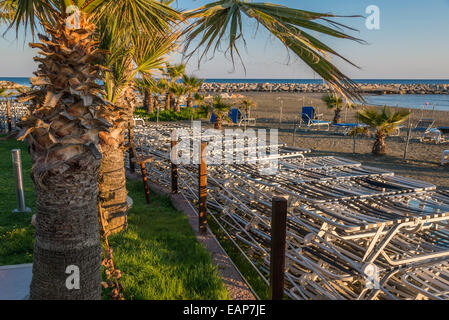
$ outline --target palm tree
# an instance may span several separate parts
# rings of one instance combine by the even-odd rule
[[[102,56],[94,36],[95,26],[85,14],[81,14],[79,29],[68,29],[65,22],[65,9],[63,5],[59,8],[54,8],[53,17],[56,21],[51,25],[44,23],[46,35],[39,35],[41,42],[29,45],[41,50],[43,56],[34,58],[40,63],[35,77],[30,80],[35,89],[25,94],[21,101],[34,100],[31,115],[18,125],[22,129],[18,137],[19,141],[27,138],[33,163],[32,174],[37,198],[36,215],[36,238],[34,252],[33,275],[30,291],[30,299],[99,299],[101,295],[100,253],[101,249],[97,223],[98,172],[100,165],[99,139],[107,133],[113,116],[106,102],[100,98],[101,88],[95,81],[99,78],[99,67],[90,63],[100,60]],[[66,270],[69,266],[76,266],[80,271],[81,290],[70,290],[64,283],[67,277]]]
[[[168,79],[170,87],[179,79],[184,75],[185,71],[185,64],[180,64],[172,65],[168,64],[166,65],[165,76],[169,78]],[[169,90],[167,91],[166,104],[166,109],[175,108],[175,105],[173,99],[173,93]]]
[[[153,93],[155,93],[156,89],[156,82],[153,78],[145,77],[144,78],[135,80],[136,85],[139,91],[144,97],[143,102],[143,106],[147,113],[152,114],[154,111],[154,100]]]
[[[188,92],[187,103],[187,107],[189,108],[193,108],[193,103],[194,97],[193,99],[194,94],[198,92],[198,91],[201,87],[204,81],[204,79],[199,79],[194,76],[189,76],[185,74],[182,76],[183,82],[186,87]]]
[[[37,196],[36,233],[32,282],[30,292],[31,299],[99,299],[101,291],[100,280],[101,249],[97,224],[97,211],[98,185],[101,181],[99,171],[110,172],[107,165],[117,163],[119,168],[123,168],[123,155],[116,158],[107,155],[122,149],[123,124],[127,121],[122,107],[113,105],[101,96],[108,97],[111,93],[110,79],[106,79],[104,69],[97,64],[106,57],[111,61],[114,54],[100,49],[98,44],[104,42],[105,38],[97,39],[96,35],[108,35],[110,44],[116,41],[117,48],[126,48],[132,36],[159,33],[164,34],[170,22],[179,19],[178,13],[161,3],[151,0],[141,0],[137,3],[130,0],[99,0],[95,1],[73,0],[15,0],[16,7],[13,22],[18,30],[23,23],[34,33],[39,22],[47,34],[38,36],[42,42],[30,45],[41,50],[42,57],[35,58],[39,65],[36,77],[31,79],[34,89],[23,97],[23,101],[33,100],[34,104],[29,117],[20,124],[22,131],[17,138],[29,140],[33,164],[32,174]],[[73,265],[80,269],[81,290],[70,290],[65,285],[67,267]],[[76,5],[80,11],[79,25],[66,24],[69,15],[66,10],[69,5]],[[129,56],[122,55],[125,59],[121,65],[127,67],[131,65]],[[105,93],[95,80],[101,80],[108,86]],[[112,181],[116,178],[105,174],[103,179]],[[113,92],[118,98],[126,89]],[[98,32],[102,26],[106,26],[109,32]],[[107,193],[112,200],[116,194]],[[152,69],[151,63],[144,68]],[[131,80],[123,81],[126,86]]]
[[[216,117],[216,120],[214,126],[215,129],[220,130],[222,129],[223,121],[227,119],[229,110],[233,107],[233,104],[225,102],[221,96],[217,95],[215,96],[214,96],[212,101],[210,105],[207,106],[207,111],[209,115],[213,113]]]
[[[198,92],[196,92],[193,96],[193,98],[197,106],[200,107],[204,105],[205,101],[205,96],[202,94]]]
[[[181,111],[180,106],[181,101],[181,97],[187,93],[187,87],[182,84],[174,83],[170,85],[169,91],[175,101],[174,110],[175,112],[179,112]]]
[[[343,100],[340,96],[333,94],[330,94],[323,96],[322,101],[326,104],[329,109],[334,110],[335,114],[333,119],[333,123],[340,123],[342,122],[341,113],[345,105]]]
[[[248,118],[250,118],[251,108],[256,108],[257,106],[257,104],[252,100],[248,98],[246,98],[241,101],[241,104],[245,112],[245,116]]]
[[[164,78],[158,79],[157,86],[161,93],[166,93],[165,98],[165,110],[169,110],[170,108],[170,102],[169,91],[168,93],[170,86],[168,80]]]
[[[361,122],[367,125],[376,130],[375,135],[375,142],[373,146],[372,153],[376,155],[383,155],[387,153],[386,137],[393,131],[397,130],[397,126],[405,121],[409,116],[410,112],[402,110],[392,112],[391,109],[385,106],[380,113],[374,108],[368,108],[358,112],[358,117]]]
[[[114,232],[118,232],[126,228],[127,200],[126,177],[124,163],[124,132],[128,127],[128,135],[129,139],[128,150],[130,160],[135,158],[134,149],[134,124],[133,117],[135,105],[135,79],[139,74],[145,79],[147,85],[151,85],[151,77],[165,66],[165,56],[172,51],[176,44],[177,33],[148,37],[144,38],[140,35],[132,36],[128,39],[130,43],[125,42],[121,47],[117,47],[116,40],[111,40],[113,36],[106,36],[109,31],[101,29],[104,41],[100,44],[114,54],[108,54],[105,65],[106,71],[104,77],[106,92],[105,98],[127,112],[122,116],[128,121],[121,121],[113,124],[115,134],[112,138],[117,142],[111,147],[102,148],[103,158],[99,181],[100,195],[103,200],[103,206],[107,209],[108,228]],[[134,162],[130,161],[130,170],[135,171]]]

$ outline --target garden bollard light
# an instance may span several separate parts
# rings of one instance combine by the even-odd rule
[[[12,152],[12,156],[14,171],[16,186],[17,208],[12,211],[15,213],[30,213],[31,209],[26,207],[24,192],[23,179],[22,169],[21,156],[21,149],[13,149]]]

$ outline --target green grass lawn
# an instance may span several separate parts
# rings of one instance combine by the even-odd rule
[[[31,161],[27,149],[27,145],[13,140],[7,141],[0,141],[0,265],[31,263],[34,243],[34,229],[31,225],[31,218],[32,214],[20,213],[11,213],[17,206],[11,151],[13,149],[22,149],[22,162],[24,181],[26,203],[34,212],[35,204],[34,188],[30,177]]]
[[[185,215],[173,208],[168,198],[152,195],[152,205],[146,205],[142,182],[128,182],[128,189],[134,201],[134,205],[128,216],[129,230],[124,233],[110,237],[110,242],[114,250],[114,256],[117,266],[124,274],[122,280],[125,290],[125,299],[194,299],[228,299],[227,292],[214,266],[212,266],[210,254],[198,243]]]
[[[197,241],[184,214],[175,210],[172,206],[168,198],[152,195],[152,205],[146,205],[142,184],[138,181],[129,181],[128,187],[135,204],[129,214],[129,231],[110,237],[110,243],[114,250],[115,265],[123,272],[122,282],[124,286],[126,299],[172,300],[177,299],[228,299],[227,293],[216,269],[212,264],[210,255]],[[0,265],[19,264],[32,262],[34,230],[30,223],[32,214],[13,214],[12,210],[16,207],[15,189],[11,155],[11,149],[22,148],[22,157],[27,205],[34,211],[35,196],[30,176],[31,164],[26,145],[12,140],[0,142]]]

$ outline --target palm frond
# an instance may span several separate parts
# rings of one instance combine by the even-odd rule
[[[190,89],[189,90],[195,91],[199,89],[204,82],[204,79],[200,79],[194,76],[190,76],[186,74],[185,73],[182,77],[183,82],[186,87]]]
[[[359,120],[363,123],[377,130],[381,130],[387,133],[387,134],[396,129],[398,125],[402,123],[407,119],[410,114],[411,113],[405,110],[398,110],[393,112],[392,109],[385,106],[380,112],[374,108],[367,108],[362,110],[357,113]]]
[[[16,11],[16,3],[12,0],[4,0],[0,1],[0,25],[4,24],[9,25],[13,22],[15,13]]]
[[[224,39],[228,37],[227,50],[233,62],[236,54],[242,62],[238,47],[238,40],[244,41],[242,25],[242,15],[255,20],[285,45],[287,49],[294,53],[333,87],[337,92],[348,98],[354,98],[363,101],[356,84],[329,61],[328,55],[335,55],[354,65],[334,50],[305,31],[316,32],[337,38],[363,42],[359,39],[351,36],[340,30],[344,29],[355,30],[333,20],[342,16],[305,11],[267,3],[259,3],[237,0],[220,0],[184,13],[185,17],[194,20],[186,29],[186,45],[183,53],[189,58],[202,47],[205,47],[199,59],[199,63],[209,52],[215,53]],[[199,38],[199,43],[190,51],[192,43]]]
[[[165,3],[155,0],[96,0],[83,7],[84,10],[95,14],[97,20],[103,20],[106,24],[108,28],[115,38],[125,38],[129,35],[134,35],[142,33],[149,35],[162,34],[174,27],[182,17],[180,13]]]
[[[146,75],[150,75],[155,72],[164,68],[166,64],[167,55],[174,50],[175,50],[178,45],[177,39],[178,39],[180,33],[174,33],[170,34],[157,34],[152,37],[143,37],[140,35],[133,37],[134,56],[133,58],[137,66],[136,71]]]

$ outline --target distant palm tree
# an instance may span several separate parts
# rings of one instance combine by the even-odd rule
[[[233,104],[225,102],[221,96],[217,95],[213,97],[213,101],[211,103],[208,107],[209,114],[215,114],[216,118],[216,120],[214,126],[215,129],[220,130],[222,129],[223,121],[227,119],[229,110],[233,107]]]
[[[170,105],[169,88],[170,86],[168,80],[165,78],[160,78],[157,83],[157,87],[160,91],[161,93],[165,93],[165,110],[169,110],[170,109]],[[167,100],[168,98],[168,102]]]
[[[202,94],[197,92],[197,93],[194,94],[193,98],[195,102],[198,106],[199,107],[203,105],[204,105],[205,101],[205,96]]]
[[[174,84],[178,79],[182,78],[185,72],[185,64],[180,64],[173,65],[167,64],[166,67],[165,73],[164,75],[169,78],[168,79],[170,86]],[[167,93],[166,103],[166,107],[167,111],[172,106],[174,110],[175,105],[173,99],[173,93],[168,90]]]
[[[141,79],[136,79],[135,82],[138,89],[141,94],[144,98],[143,99],[143,106],[147,113],[152,114],[154,111],[154,99],[153,95],[157,90],[157,85],[156,81],[152,78],[148,77],[144,77]]]
[[[194,100],[193,96],[196,92],[197,93],[204,81],[204,79],[199,79],[194,76],[189,76],[185,74],[184,74],[182,79],[185,86],[188,92],[187,103],[187,107],[192,109],[193,105],[193,100]]]
[[[181,97],[187,93],[187,87],[182,84],[174,83],[170,85],[169,91],[174,99],[174,110],[175,112],[179,112],[181,111],[180,109]]]
[[[387,153],[386,137],[393,131],[397,130],[397,126],[405,121],[409,116],[410,112],[402,110],[392,112],[391,109],[385,106],[380,112],[374,108],[368,108],[358,112],[358,117],[361,122],[367,125],[376,130],[375,135],[376,140],[373,146],[372,153],[376,155],[383,155]]]
[[[257,106],[257,104],[252,100],[248,98],[246,98],[241,101],[242,108],[244,109],[246,117],[249,118],[250,118],[251,108],[256,108]]]
[[[325,102],[328,108],[335,111],[334,112],[335,114],[333,119],[333,123],[340,123],[342,122],[341,113],[345,105],[343,100],[340,96],[332,94],[328,94],[328,95],[323,96],[322,101]]]

